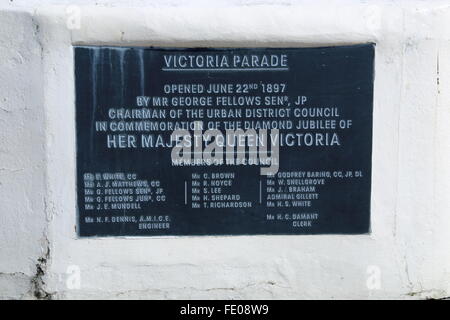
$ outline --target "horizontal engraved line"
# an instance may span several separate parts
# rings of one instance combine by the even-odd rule
[[[226,152],[223,151],[220,153],[225,154],[257,154],[261,152],[258,151],[252,151],[248,152],[250,151],[244,152]],[[202,154],[205,152],[189,152],[192,154]],[[269,152],[270,154],[270,151]]]
[[[222,72],[231,71],[289,71],[289,68],[162,68],[162,71],[214,71],[224,71]]]

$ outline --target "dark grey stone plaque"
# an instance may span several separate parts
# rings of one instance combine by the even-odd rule
[[[99,47],[75,47],[77,174],[78,231],[80,236],[232,235],[281,234],[358,234],[370,232],[370,216],[374,44],[316,48],[225,49],[200,48],[190,49]],[[219,137],[237,129],[247,133],[250,128],[259,135],[266,130],[267,140],[256,138],[256,149],[244,135],[244,148],[238,150],[238,137],[234,149],[220,148]],[[182,140],[183,144],[182,160],[173,157],[174,146]],[[271,158],[265,163],[261,151],[265,140]],[[175,129],[189,134],[175,141],[170,138]],[[276,167],[272,174],[263,175],[261,168]],[[270,141],[279,143],[279,153]],[[213,140],[217,148],[210,152]],[[208,156],[216,156],[210,163]],[[212,140],[210,133],[217,133]]]

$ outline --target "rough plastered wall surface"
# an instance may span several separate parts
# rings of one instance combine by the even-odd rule
[[[442,298],[450,295],[450,116],[450,1],[216,1],[95,1],[37,1],[1,0],[0,8],[0,298],[62,299],[77,298],[278,298],[363,298]],[[367,235],[196,237],[116,238],[78,238],[76,232],[74,85],[73,70],[73,44],[181,46],[298,47],[376,42],[373,135],[371,233]]]

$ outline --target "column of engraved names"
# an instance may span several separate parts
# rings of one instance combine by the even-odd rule
[[[325,185],[327,180],[331,178],[331,173],[328,171],[319,172],[305,171],[283,171],[274,176],[269,176],[266,180],[265,190],[266,207],[279,208],[307,208],[312,207],[315,201],[319,199],[321,186]]]
[[[162,202],[166,201],[165,191],[161,186],[160,181],[155,179],[151,180],[139,179],[137,173],[128,173],[119,172],[115,173],[86,173],[83,175],[84,189],[84,206],[85,210],[93,210],[97,211],[112,210],[141,210],[145,204],[157,202]]]
[[[254,202],[244,198],[234,187],[236,184],[237,177],[235,172],[229,171],[231,172],[224,172],[202,173],[198,172],[192,174],[191,185],[191,207],[195,209],[205,208],[206,209],[246,208],[250,208],[254,206]]]

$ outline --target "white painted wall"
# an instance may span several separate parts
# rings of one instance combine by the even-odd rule
[[[450,295],[450,1],[281,1],[206,1],[97,1],[98,5],[89,5],[90,1],[68,1],[2,0],[0,8],[0,298],[7,298],[314,298],[440,298]],[[273,236],[117,238],[78,239],[76,235],[74,86],[72,44],[83,44],[182,46],[266,46],[295,47],[361,43],[376,42],[372,196],[372,231],[370,235]],[[76,284],[66,271],[81,271],[80,289],[73,288]],[[80,26],[73,18],[80,12]],[[373,281],[378,274],[380,287]]]

